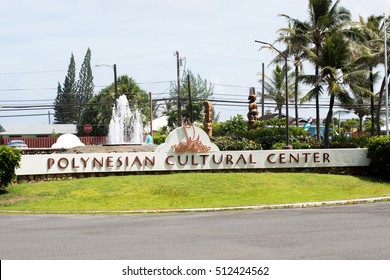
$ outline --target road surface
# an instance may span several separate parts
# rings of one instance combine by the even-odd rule
[[[183,260],[198,259],[320,259],[348,259],[390,259],[390,203],[380,203],[330,207],[249,211],[172,214],[116,215],[0,215],[0,259],[34,259],[38,260],[53,259],[77,260],[88,259],[94,260],[175,259]]]

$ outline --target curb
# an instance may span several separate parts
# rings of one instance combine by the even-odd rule
[[[314,207],[335,206],[350,205],[383,202],[390,202],[390,196],[385,197],[369,198],[358,199],[342,200],[319,202],[312,202],[298,203],[286,204],[264,205],[248,206],[226,207],[202,208],[194,208],[172,209],[148,210],[143,210],[103,211],[47,211],[49,212],[41,211],[34,211],[0,210],[0,214],[142,214],[177,213],[185,213],[208,212],[236,211],[249,210],[264,210],[281,209],[304,208]]]

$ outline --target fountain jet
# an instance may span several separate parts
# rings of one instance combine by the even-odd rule
[[[116,101],[116,106],[113,107],[112,114],[112,118],[109,125],[108,143],[112,145],[119,144],[143,144],[143,125],[139,108],[134,108],[134,110],[130,110],[129,103],[126,95],[122,94]]]

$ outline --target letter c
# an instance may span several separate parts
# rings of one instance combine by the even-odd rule
[[[277,161],[272,161],[272,158],[276,155],[273,153],[271,154],[269,154],[267,158],[267,161],[270,163],[275,164],[276,162]]]
[[[168,155],[165,161],[166,164],[169,165],[173,166],[175,164],[173,163],[172,163],[168,160],[171,158],[173,158],[173,155],[170,155],[169,157]]]

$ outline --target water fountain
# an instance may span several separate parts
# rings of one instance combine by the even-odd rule
[[[112,145],[125,144],[143,144],[143,126],[140,112],[136,107],[134,110],[130,110],[129,103],[125,95],[121,95],[116,101],[116,106],[113,107],[112,114],[112,118],[109,125],[108,144]]]

